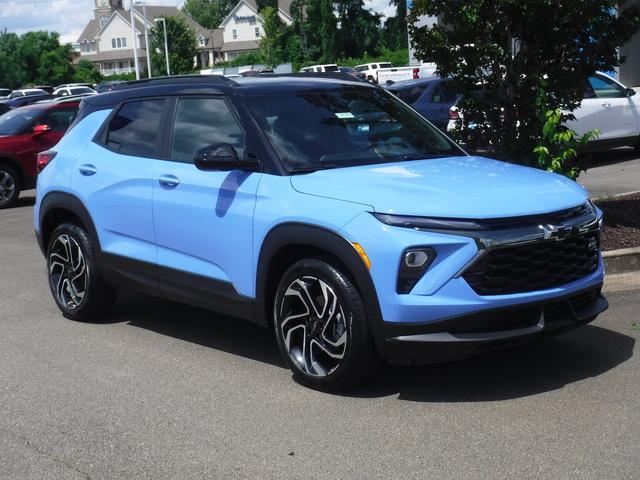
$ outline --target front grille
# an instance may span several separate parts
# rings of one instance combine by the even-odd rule
[[[582,278],[597,270],[599,242],[599,232],[595,231],[580,235],[566,238],[558,241],[552,240],[498,248],[488,251],[464,273],[463,277],[478,295],[499,295],[528,292],[553,288]]]

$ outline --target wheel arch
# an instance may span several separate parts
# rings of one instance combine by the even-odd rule
[[[62,192],[50,192],[43,199],[40,206],[38,222],[39,227],[38,240],[41,250],[45,253],[51,235],[56,226],[66,221],[78,224],[86,230],[90,237],[94,242],[98,252],[101,251],[99,239],[95,226],[87,209],[81,200],[70,194]]]
[[[271,324],[271,303],[281,277],[288,267],[302,258],[315,257],[323,257],[331,259],[344,269],[362,296],[369,322],[382,318],[377,295],[370,273],[352,244],[337,233],[321,227],[300,223],[286,223],[274,227],[266,236],[261,247],[257,263],[255,317],[257,322],[265,326]]]

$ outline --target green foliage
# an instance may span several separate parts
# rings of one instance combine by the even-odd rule
[[[71,63],[72,47],[68,44],[60,45],[58,33],[40,31],[27,33],[21,36],[5,31],[0,32],[0,82],[0,84],[16,89],[25,84],[44,84],[55,85],[72,81],[74,72]]]
[[[113,74],[103,78],[104,81],[110,81],[119,80],[128,81],[132,81],[136,80],[136,76],[135,72],[130,72],[132,73],[127,73]]]
[[[382,30],[382,42],[384,46],[390,50],[397,50],[407,48],[408,43],[407,20],[407,15],[406,0],[392,0],[389,4],[395,4],[396,8],[396,16],[387,18],[387,19]]]
[[[195,33],[189,27],[184,19],[180,17],[166,17],[167,39],[169,54],[170,70],[172,75],[187,74],[194,71],[193,59],[197,52]],[[166,74],[166,64],[164,42],[164,34],[163,25],[161,22],[151,30],[152,37],[151,48],[151,55],[152,71],[155,76]]]
[[[436,62],[441,76],[454,78],[455,88],[464,93],[462,134],[470,145],[484,145],[495,158],[536,166],[540,160],[533,149],[542,145],[543,125],[556,118],[538,117],[537,89],[544,78],[546,83],[547,111],[572,111],[580,105],[585,79],[597,70],[612,71],[619,63],[617,48],[627,42],[640,27],[640,7],[625,4],[617,14],[618,0],[540,0],[524,2],[520,0],[468,0],[461,2],[446,0],[415,0],[409,19],[411,33],[418,58],[429,58]],[[412,26],[420,15],[438,16],[440,23],[432,28]],[[473,95],[480,84],[485,94]],[[478,127],[473,129],[467,127],[473,123]],[[549,162],[543,161],[545,169]]]
[[[338,0],[335,2],[337,18],[340,28],[337,33],[339,49],[339,55],[343,57],[358,57],[366,55],[378,55],[381,44],[380,15],[364,7],[364,0]]]
[[[559,108],[549,109],[549,99],[545,90],[546,82],[542,80],[538,88],[536,99],[537,115],[539,120],[542,124],[542,130],[539,144],[533,149],[533,153],[537,154],[537,166],[548,171],[562,174],[573,179],[577,178],[581,170],[580,166],[577,161],[579,151],[588,142],[597,138],[599,131],[595,130],[579,136],[572,130],[563,125],[567,117]]]
[[[102,76],[93,63],[87,60],[80,60],[75,68],[73,79],[75,82],[86,83],[90,83],[94,84],[98,83],[102,80]]]
[[[343,58],[337,63],[342,66],[347,66],[354,67],[354,66],[368,63],[383,62],[389,62],[394,66],[403,66],[408,64],[408,49],[402,49],[394,51],[385,48],[384,47],[378,55],[368,55],[358,58]]]
[[[272,67],[277,65],[283,61],[283,50],[282,39],[284,30],[284,26],[279,17],[277,9],[271,6],[267,6],[260,12],[263,19],[264,36],[260,41],[260,56],[262,60],[267,66]]]
[[[259,51],[251,51],[246,53],[238,55],[234,60],[223,62],[216,63],[216,67],[236,67],[248,65],[254,65],[263,63],[263,59]]]
[[[230,0],[186,0],[182,8],[184,12],[193,18],[197,22],[204,27],[210,29],[218,28],[221,23],[235,5],[237,3]]]

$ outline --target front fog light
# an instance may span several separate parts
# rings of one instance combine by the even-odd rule
[[[435,259],[436,253],[434,249],[429,247],[415,247],[407,250],[403,253],[398,275],[397,284],[397,292],[403,294],[409,293],[418,281],[419,281]]]

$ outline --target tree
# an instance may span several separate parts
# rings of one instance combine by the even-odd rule
[[[183,11],[189,15],[197,22],[204,27],[210,29],[218,28],[221,23],[235,5],[236,3],[229,0],[186,0],[183,6]]]
[[[5,30],[0,32],[0,85],[4,87],[13,89],[18,88],[26,83],[28,79],[27,73],[19,54],[20,44],[20,37],[14,33],[9,33]]]
[[[391,50],[398,50],[407,48],[408,41],[407,28],[407,5],[406,0],[391,0],[388,4],[396,6],[396,15],[387,19],[382,30],[382,41],[385,47]]]
[[[57,85],[69,82],[73,79],[74,71],[71,62],[72,52],[72,48],[69,43],[64,45],[58,45],[58,47],[49,51],[43,51],[40,55],[35,78],[35,83],[44,84]]]
[[[166,17],[167,39],[171,74],[176,75],[190,73],[194,70],[194,58],[197,52],[195,33],[189,27],[184,19],[179,17]],[[157,25],[152,29],[151,56],[153,70],[157,73],[166,73],[166,65],[164,39],[164,31],[162,25]]]
[[[277,9],[269,6],[260,11],[263,19],[264,36],[260,41],[260,53],[265,64],[270,67],[274,67],[282,61],[283,57],[282,39],[284,26],[279,17]]]
[[[74,81],[82,83],[90,83],[94,84],[98,83],[102,80],[102,76],[93,63],[87,60],[81,59],[75,67],[74,77]]]
[[[364,0],[335,0],[337,18],[337,22],[340,26],[337,36],[338,49],[343,57],[359,57],[366,54],[375,55],[379,52],[381,44],[380,15],[364,7]]]
[[[618,2],[613,0],[535,0],[524,2],[520,0],[467,0],[463,2],[447,0],[414,0],[409,22],[417,57],[434,59],[441,77],[452,77],[456,88],[464,94],[462,108],[465,114],[460,137],[472,148],[480,145],[489,148],[489,154],[498,158],[534,166],[538,164],[535,148],[543,141],[542,135],[547,116],[540,114],[536,101],[539,89],[544,86],[546,111],[572,111],[580,105],[585,79],[597,70],[612,71],[619,63],[617,48],[627,42],[640,27],[640,10],[637,6],[625,7],[617,14]],[[422,15],[438,17],[439,23],[432,27],[415,27],[415,21]],[[466,128],[472,123],[477,127],[472,129]],[[562,121],[570,117],[564,114]]]

